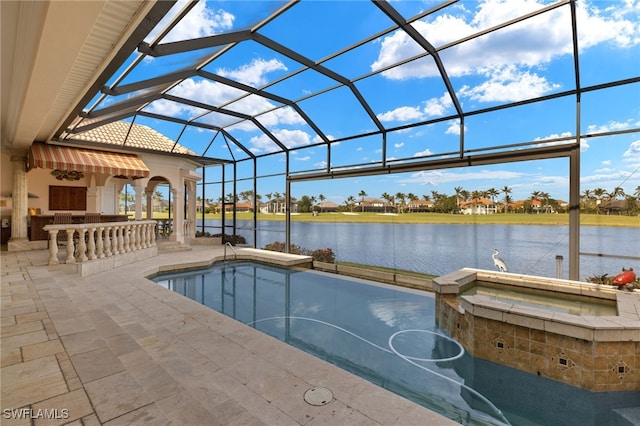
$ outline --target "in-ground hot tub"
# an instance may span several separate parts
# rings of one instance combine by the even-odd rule
[[[594,391],[625,391],[640,390],[640,292],[620,291],[613,287],[573,281],[465,268],[433,280],[433,288],[436,294],[436,321],[468,351],[477,357]]]

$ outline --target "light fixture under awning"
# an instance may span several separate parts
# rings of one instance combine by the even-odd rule
[[[75,171],[89,173],[102,173],[110,175],[118,175],[136,178],[149,177],[149,170],[142,160],[135,155],[102,151],[98,151],[39,143],[33,143],[29,153],[29,170],[36,168],[42,168],[56,170]]]

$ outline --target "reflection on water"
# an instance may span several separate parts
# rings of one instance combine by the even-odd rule
[[[556,255],[563,256],[563,278],[568,278],[568,226],[506,225],[393,224],[381,224],[292,222],[291,243],[312,250],[329,247],[334,251],[338,260],[414,271],[436,275],[443,275],[465,267],[495,270],[491,256],[495,247],[500,250],[500,257],[504,259],[510,272],[549,277],[556,277]],[[640,256],[640,228],[582,226],[580,230],[580,252],[601,253],[628,256]],[[608,274],[613,277],[624,267],[640,270],[640,262],[613,258],[580,256],[580,281],[590,276]],[[285,241],[285,223],[274,221],[260,221],[256,247],[261,248],[274,241]],[[238,233],[246,238],[249,244],[253,244],[253,232],[249,228],[253,222],[239,221]],[[220,226],[220,221],[206,220],[207,226]]]

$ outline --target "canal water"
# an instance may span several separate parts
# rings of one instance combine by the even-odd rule
[[[330,223],[291,222],[292,234],[291,243],[309,250],[332,248],[337,260],[365,264],[376,265],[437,275],[442,275],[464,267],[495,269],[492,256],[494,248],[500,251],[499,257],[505,261],[509,272],[550,277],[556,277],[556,256],[563,256],[563,279],[568,277],[569,226],[507,225],[427,224],[352,223],[334,222]],[[581,226],[580,231],[580,252],[640,257],[640,228]],[[590,276],[607,274],[612,277],[625,268],[633,267],[636,271],[640,271],[640,262],[636,260],[580,255],[580,281]],[[259,221],[256,247],[261,248],[275,241],[285,242],[285,223],[281,221]],[[246,238],[249,244],[253,243],[252,221],[238,221],[237,233]],[[212,234],[220,232],[221,220],[205,220],[206,230]]]

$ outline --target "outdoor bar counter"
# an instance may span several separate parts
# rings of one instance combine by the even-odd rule
[[[43,230],[43,227],[52,223],[53,225],[54,215],[32,215],[30,218],[30,241],[48,240],[49,236],[48,232]],[[100,218],[100,222],[121,222],[128,221],[128,215],[115,215],[103,214]],[[85,217],[83,213],[78,215],[72,215],[72,223],[84,223]]]

